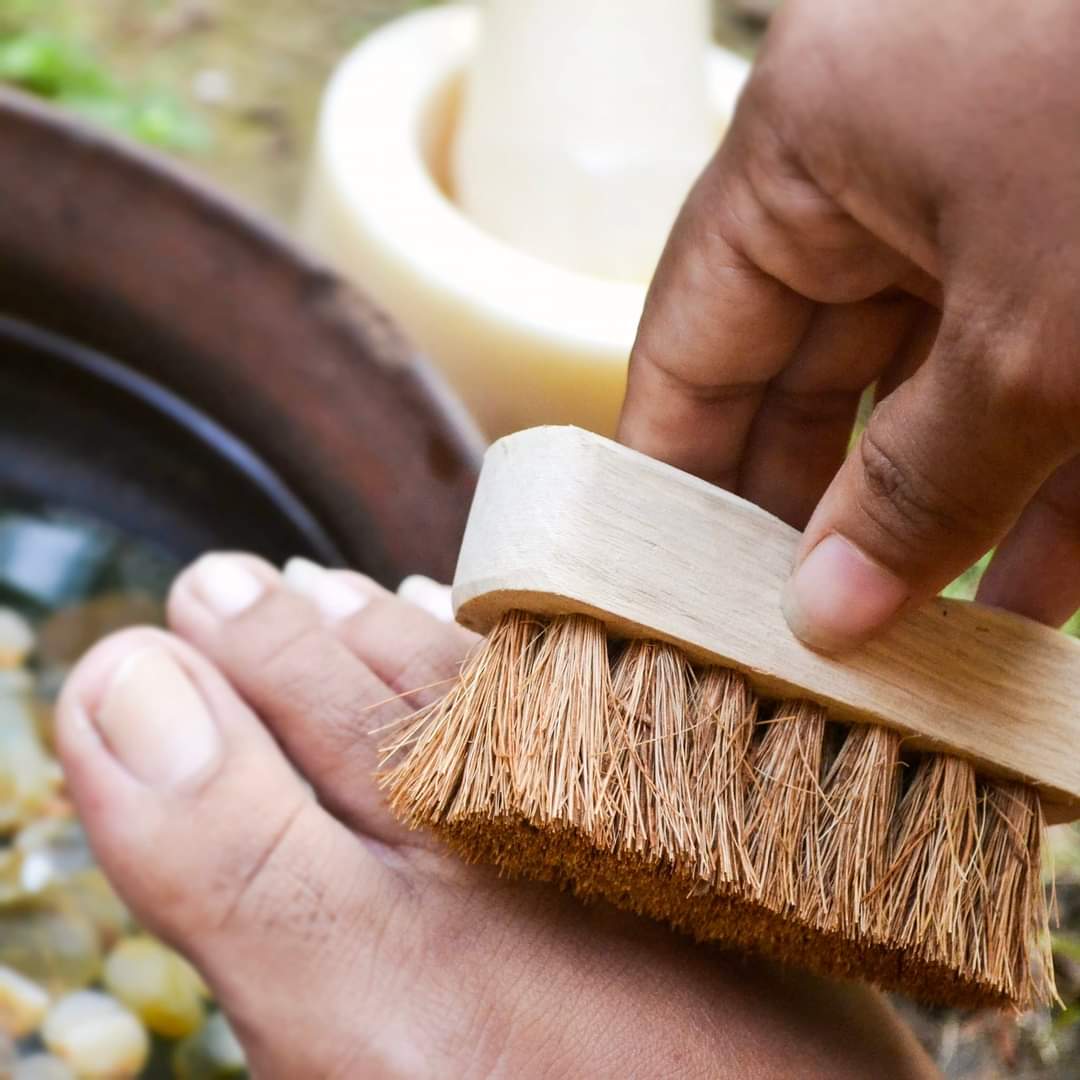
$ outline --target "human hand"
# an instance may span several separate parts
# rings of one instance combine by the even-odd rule
[[[1018,5],[999,0],[793,0],[777,15],[725,141],[692,192],[673,230],[650,291],[633,354],[619,436],[629,445],[728,487],[805,530],[783,603],[792,629],[814,648],[842,652],[876,634],[902,610],[931,596],[997,542],[998,548],[978,598],[1058,625],[1080,604],[1080,310],[1075,295],[1080,268],[1080,95],[1080,6],[1065,0]],[[844,457],[861,392],[876,381],[878,404],[853,453]]]
[[[57,738],[70,788],[97,856],[141,922],[185,952],[203,972],[245,1046],[254,1075],[261,1078],[592,1077],[684,1077],[929,1078],[935,1071],[880,995],[864,987],[812,978],[701,945],[600,904],[586,907],[553,887],[502,880],[492,871],[452,859],[427,835],[409,831],[391,816],[373,778],[378,746],[392,737],[386,728],[445,691],[474,637],[393,596],[362,575],[293,563],[285,576],[250,555],[211,555],[184,573],[172,590],[168,610],[171,631],[129,630],[101,642],[72,672],[57,708]],[[431,588],[413,586],[409,593],[431,607]]]

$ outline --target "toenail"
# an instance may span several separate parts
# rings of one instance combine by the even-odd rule
[[[339,621],[357,613],[368,604],[369,598],[363,591],[340,575],[335,574],[305,558],[292,558],[286,564],[283,571],[283,581],[288,588],[311,601],[325,618],[331,621]]]
[[[451,598],[451,591],[449,587],[423,575],[410,575],[401,582],[397,591],[400,598],[424,610],[444,622],[454,622],[454,616]]]
[[[149,646],[131,654],[120,663],[113,674],[93,719],[107,746],[126,769],[138,779],[154,787],[175,788],[208,769],[220,754],[220,740],[217,726],[201,695],[185,672],[166,650],[157,646]]]
[[[252,606],[265,591],[263,585],[252,571],[238,557],[227,555],[207,555],[198,562],[194,570],[194,586],[199,595],[217,616],[224,619],[235,617]]]

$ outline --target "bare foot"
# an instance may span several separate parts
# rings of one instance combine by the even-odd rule
[[[203,971],[232,1021],[260,1078],[634,1077],[845,1078],[927,1077],[933,1069],[882,999],[868,990],[793,974],[684,940],[652,924],[576,901],[549,888],[501,881],[482,868],[466,867],[391,818],[372,779],[379,729],[441,692],[472,640],[468,634],[389,594],[361,575],[302,567],[286,583],[275,569],[249,556],[211,555],[197,563],[176,582],[168,608],[173,635],[149,629],[124,632],[98,645],[74,671],[60,701],[58,738],[73,794],[100,861],[142,922],[187,954]]]

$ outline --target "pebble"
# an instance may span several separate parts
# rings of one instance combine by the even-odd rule
[[[163,603],[146,593],[138,591],[105,593],[63,608],[49,615],[41,625],[38,634],[38,653],[42,666],[46,668],[55,667],[64,670],[71,665],[101,638],[126,627],[143,624],[161,625],[164,621]]]
[[[33,650],[35,643],[35,635],[30,625],[25,618],[11,608],[0,607],[0,669],[10,670],[20,668]]]
[[[0,668],[0,697],[7,696],[25,696],[34,688],[34,681],[29,672],[23,669],[9,669]]]
[[[80,872],[61,882],[55,883],[47,889],[42,898],[55,910],[69,911],[89,921],[99,936],[103,950],[108,950],[121,938],[134,932],[134,924],[131,914],[110,884],[101,869],[96,866]]]
[[[20,873],[22,888],[29,893],[39,892],[52,883],[65,881],[78,873],[94,867],[94,861],[85,832],[80,823],[72,819],[46,818],[25,826],[15,838],[14,847],[22,856]]]
[[[50,1054],[36,1053],[17,1062],[12,1073],[12,1080],[77,1080],[76,1074],[60,1059]]]
[[[134,623],[162,623],[164,606],[158,597],[175,568],[142,558],[138,550],[116,543],[111,533],[64,520],[40,522],[0,512],[0,584],[33,601],[34,621],[12,607],[0,603],[0,1080],[131,1080],[144,1074],[193,1080],[238,1080],[246,1075],[244,1053],[221,1013],[207,1017],[210,994],[198,973],[179,955],[136,928],[131,915],[97,865],[64,788],[62,773],[52,746],[52,702],[71,664],[105,634]],[[90,581],[101,583],[109,591],[86,597]],[[37,558],[47,547],[49,559]]]
[[[85,987],[100,975],[102,963],[101,949],[96,931],[88,919],[75,911],[57,910],[30,900],[7,907],[0,918],[0,964],[10,967],[41,984],[52,993],[59,994]]]
[[[113,545],[109,530],[73,520],[45,519],[22,513],[0,513],[0,582],[35,603],[45,607],[65,606],[85,595],[108,561]]]
[[[47,753],[41,741],[35,717],[28,703],[19,696],[0,695],[0,831],[11,831],[43,814],[55,799],[62,780],[59,763]]]
[[[21,857],[19,853],[10,847],[0,848],[0,909],[10,904],[23,900],[25,896],[21,881]]]
[[[186,1039],[177,1046],[172,1059],[172,1064],[176,1080],[232,1080],[246,1075],[246,1062],[243,1050],[222,1013],[218,1012],[210,1017],[200,1031]]]
[[[67,1064],[83,1080],[128,1080],[138,1075],[148,1057],[150,1045],[147,1032],[137,1017],[113,997],[98,991],[77,991],[59,1000],[50,1008],[42,1027],[41,1036],[48,1049]]]
[[[17,1057],[17,1052],[15,1040],[3,1032],[0,1032],[0,1077],[6,1078],[11,1076]]]
[[[103,979],[106,989],[138,1015],[150,1030],[166,1038],[180,1038],[196,1032],[203,1025],[205,984],[190,964],[175,952],[148,936],[128,938],[117,944],[105,960]]]
[[[42,1021],[50,1005],[50,996],[42,986],[10,967],[0,965],[0,1029],[15,1038],[21,1038],[34,1032]]]

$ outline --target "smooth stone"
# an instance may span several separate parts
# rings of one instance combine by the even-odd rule
[[[100,590],[100,595],[121,594],[125,596],[142,596],[156,599],[165,597],[183,565],[172,555],[153,543],[123,532],[117,532],[109,558],[96,584]]]
[[[166,1038],[182,1038],[198,1030],[203,1024],[205,984],[190,964],[175,952],[148,936],[141,936],[120,941],[108,955],[104,963],[103,981],[107,990],[139,1016],[150,1030]]]
[[[0,1077],[6,1078],[12,1074],[17,1058],[17,1047],[14,1039],[5,1033],[0,1032]]]
[[[34,687],[34,681],[30,673],[26,670],[21,668],[11,669],[0,668],[0,697],[9,696],[26,696]]]
[[[64,608],[50,615],[41,625],[38,635],[38,653],[44,666],[68,667],[103,637],[124,628],[136,625],[162,625],[164,621],[164,607],[162,601],[143,591],[105,593]]]
[[[10,967],[0,965],[0,1030],[17,1039],[29,1035],[39,1027],[50,1005],[50,995],[42,986]]]
[[[74,910],[58,910],[34,900],[6,907],[0,914],[0,963],[13,968],[41,984],[52,993],[59,994],[84,987],[99,977],[102,964],[101,950],[96,930],[87,918]]]
[[[174,1051],[172,1063],[176,1080],[229,1080],[246,1075],[246,1059],[242,1048],[223,1014],[218,1012],[211,1015],[200,1031],[181,1042]]]
[[[59,764],[45,749],[42,743],[34,714],[27,702],[19,697],[0,694],[0,831],[10,831],[40,816],[54,803],[62,781],[62,774]]]
[[[99,991],[85,990],[70,994],[56,1002],[48,1012],[41,1030],[42,1039],[49,1050],[64,1061],[79,1077],[88,1080],[124,1080],[137,1076],[149,1056],[150,1044],[146,1030],[135,1015],[113,997]]]
[[[130,912],[119,897],[100,868],[95,866],[75,874],[63,882],[52,885],[43,894],[42,899],[55,909],[74,913],[90,922],[97,932],[103,949],[109,949],[121,938],[131,934],[134,928],[134,922]]]
[[[11,847],[2,847],[0,851],[0,918],[3,918],[2,909],[11,904],[20,902],[26,899],[21,880],[21,854]]]
[[[35,634],[29,623],[19,612],[7,607],[0,607],[0,669],[20,669],[35,647]]]
[[[76,1074],[60,1059],[50,1054],[40,1053],[35,1053],[15,1063],[11,1080],[77,1080]]]
[[[100,575],[114,544],[109,531],[82,521],[42,517],[21,513],[0,514],[0,583],[43,607],[52,608],[78,600]]]
[[[24,827],[16,836],[14,846],[22,854],[21,881],[24,890],[29,893],[39,892],[52,883],[65,881],[77,873],[90,869],[95,865],[85,832],[79,822],[73,819],[53,818],[36,821]]]

